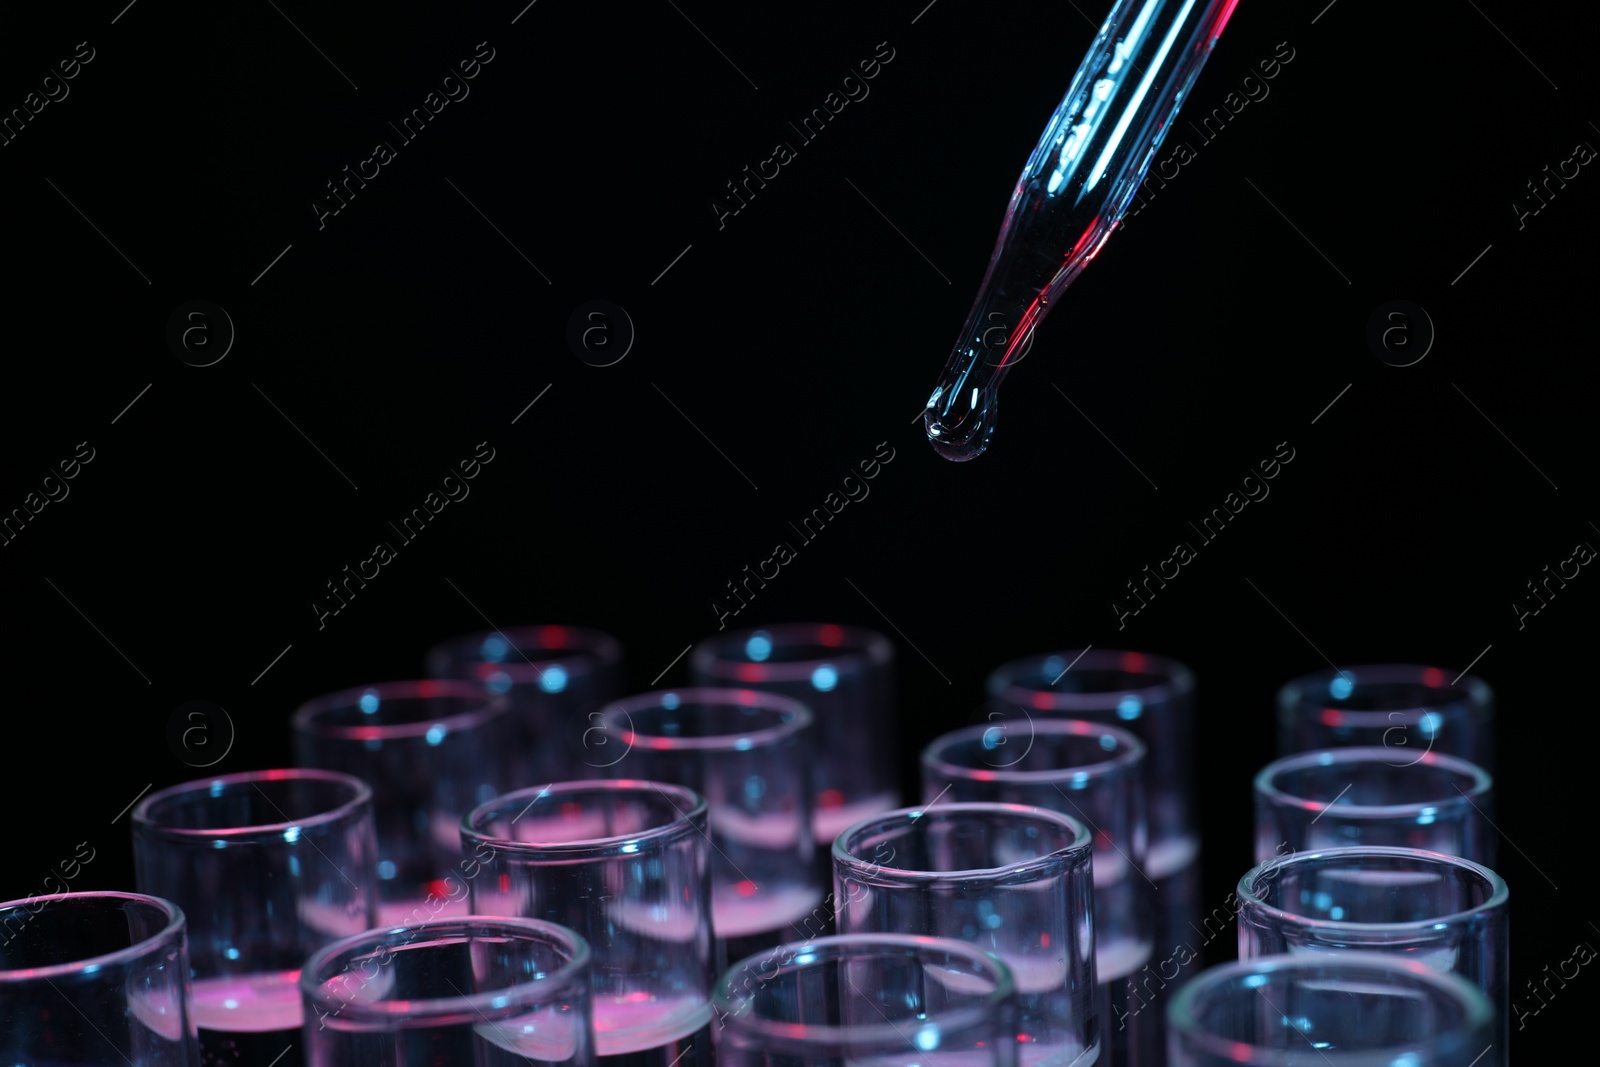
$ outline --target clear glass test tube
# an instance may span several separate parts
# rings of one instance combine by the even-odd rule
[[[717,940],[716,967],[719,973],[730,962],[792,940],[823,933],[831,908],[819,911],[825,888],[816,878],[810,774],[815,755],[813,716],[803,704],[786,697],[758,690],[693,688],[645,694],[609,704],[601,713],[600,730],[584,740],[610,776],[674,782],[706,798],[710,833],[713,925]]]
[[[862,819],[899,805],[894,742],[894,657],[892,644],[880,633],[847,625],[798,623],[727,632],[700,642],[690,654],[690,666],[695,685],[748,687],[787,695],[804,703],[815,715],[818,757],[814,765],[814,829],[821,879],[829,878],[827,851],[838,833]]]
[[[590,952],[587,943],[572,931],[546,922],[500,917],[426,919],[415,926],[379,929],[347,938],[319,950],[307,962],[299,983],[304,1000],[306,1049],[314,1067],[407,1067],[422,1064],[522,1067],[527,1064],[590,1067],[595,1063],[589,982]]]
[[[569,927],[589,942],[593,956],[591,974],[597,1058],[610,1067],[709,1067],[713,944],[707,802],[693,791],[677,785],[643,780],[563,782],[510,793],[469,812],[460,829],[464,846],[483,870],[469,881],[473,914],[535,918]]]
[[[1498,1055],[1483,1062],[1508,1063],[1509,973],[1508,890],[1503,880],[1488,868],[1454,856],[1408,849],[1373,847],[1354,847],[1292,854],[1255,867],[1242,878],[1237,889],[1239,959],[1273,955],[1322,955],[1353,951],[1393,952],[1443,973],[1455,973],[1479,986],[1495,1007]]]
[[[115,892],[81,892],[34,897],[0,903],[0,1062],[35,1067],[87,1067],[124,1062],[146,1067],[188,1067],[200,1061],[193,1020],[188,1012],[189,970],[183,911],[170,901],[144,895]]]
[[[1160,1062],[1162,1054],[1161,1014],[1152,1001],[1162,995],[1163,982],[1149,971],[1154,936],[1153,885],[1145,876],[1147,833],[1143,781],[1147,749],[1139,739],[1117,727],[1080,720],[1050,718],[1025,722],[1025,735],[1013,724],[968,727],[936,738],[922,753],[922,791],[926,809],[943,802],[989,801],[1036,806],[1061,813],[1084,824],[1094,837],[1093,872],[1097,1002],[1104,1062],[1112,1067],[1131,1067]]]
[[[1485,995],[1468,981],[1389,954],[1347,953],[1334,956],[1268,956],[1210,968],[1180,990],[1168,1006],[1169,1065],[1178,1067],[1469,1067],[1493,1047],[1493,1010]]]
[[[1012,970],[1017,992],[1019,1061],[1028,1067],[1066,1067],[1096,1062],[1100,1051],[1100,1021],[1095,1013],[1092,835],[1083,824],[1051,810],[1012,804],[943,802],[926,808],[907,808],[877,816],[842,832],[833,848],[835,907],[840,934],[904,933],[966,941],[1002,959]]]
[[[281,1066],[300,1064],[301,1005],[297,982],[304,959],[321,946],[371,927],[377,921],[376,848],[371,789],[362,781],[340,772],[283,769],[240,773],[188,782],[147,795],[135,807],[132,820],[136,878],[139,891],[176,902],[186,913],[192,982],[190,1015],[198,1030],[204,1064],[264,1064],[290,1049]]]
[[[595,725],[600,707],[623,694],[622,648],[616,638],[596,630],[566,625],[528,625],[464,635],[434,646],[425,659],[431,677],[474,680],[510,700],[513,728],[518,736],[516,759],[509,787],[566,779],[573,761],[580,758],[578,740]]]
[[[1463,673],[1454,678],[1442,668],[1407,664],[1380,664],[1321,671],[1286,682],[1277,695],[1280,755],[1347,746],[1390,748],[1393,762],[1409,762],[1431,752],[1459,757],[1493,772],[1493,692],[1483,680]]]
[[[1392,749],[1380,747],[1348,747],[1294,755],[1271,763],[1255,776],[1256,860],[1260,864],[1287,853],[1366,845],[1422,849],[1459,856],[1493,867],[1497,833],[1493,826],[1492,777],[1480,767],[1455,757],[1427,754],[1419,760],[1399,759]]]
[[[1050,716],[1074,718],[1120,726],[1141,739],[1149,750],[1144,778],[1149,835],[1145,874],[1156,887],[1156,950],[1163,955],[1194,943],[1190,932],[1199,925],[1202,908],[1198,800],[1195,784],[1195,683],[1191,671],[1178,661],[1142,652],[1091,648],[1066,650],[1011,661],[992,671],[987,683],[989,723],[1007,723],[1007,734],[1025,738],[1027,728],[1014,720]],[[1176,986],[1203,967],[1201,950],[1169,984]]]
[[[388,925],[466,913],[467,895],[459,832],[462,815],[510,787],[510,764],[516,745],[507,698],[476,682],[458,680],[396,681],[348,689],[303,704],[293,716],[294,751],[298,766],[347,772],[371,784],[378,838],[379,922]]]
[[[786,945],[736,963],[717,983],[715,998],[717,1067],[912,1067],[1016,1067],[1016,993],[1011,970],[997,958],[963,942],[898,934],[826,936]]]

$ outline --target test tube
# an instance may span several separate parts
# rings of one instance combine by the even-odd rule
[[[1493,1010],[1484,993],[1465,980],[1392,955],[1345,953],[1329,956],[1267,956],[1210,968],[1180,990],[1168,1006],[1169,1064],[1173,1067],[1328,1067],[1470,1067],[1493,1046]]]
[[[473,914],[537,918],[570,928],[589,942],[593,954],[591,977],[596,1053],[603,1067],[709,1067],[711,1047],[712,922],[706,800],[683,786],[644,780],[565,782],[509,793],[471,811],[461,825],[462,841],[483,872],[469,881]]]
[[[147,1067],[190,1067],[199,1057],[192,1016],[188,1012],[189,968],[183,911],[167,899],[119,892],[80,892],[33,897],[0,903],[0,1063],[49,1067],[86,1067],[125,1062]]]
[[[1155,947],[1163,955],[1192,944],[1202,909],[1198,799],[1195,787],[1194,678],[1188,667],[1178,661],[1138,651],[1095,649],[1072,649],[1010,661],[991,673],[987,685],[990,723],[1007,723],[1007,734],[1023,738],[1027,728],[1014,720],[1048,716],[1076,718],[1119,726],[1143,740],[1148,751],[1144,784],[1150,837],[1144,873],[1156,887]],[[1178,985],[1203,967],[1203,946],[1168,985]]]
[[[396,681],[348,689],[315,699],[298,708],[292,720],[297,765],[346,772],[371,785],[378,840],[379,923],[389,925],[466,913],[465,863],[460,852],[459,826],[463,814],[509,787],[508,761],[515,744],[506,696],[492,693],[483,684],[461,680]]]
[[[1011,969],[996,957],[959,941],[898,934],[825,936],[789,944],[739,962],[718,981],[715,996],[717,1067],[900,1067],[1016,1067],[1016,993]]]
[[[528,625],[464,635],[436,645],[427,655],[427,671],[432,677],[474,680],[509,699],[517,752],[511,782],[520,785],[561,780],[570,777],[572,762],[581,757],[578,740],[596,724],[599,708],[623,693],[622,650],[616,638],[596,630],[566,625]]]
[[[589,981],[591,952],[583,938],[558,925],[528,919],[471,917],[424,920],[412,927],[392,927],[359,934],[324,947],[309,959],[299,982],[305,1005],[305,1043],[315,1067],[406,1067],[431,1064],[482,1067],[523,1067],[529,1063],[554,1067],[593,1067],[594,1057]]]
[[[1147,748],[1138,738],[1118,727],[1074,719],[1040,719],[1026,723],[1028,734],[1020,735],[1015,724],[968,727],[936,738],[922,753],[922,792],[926,810],[942,802],[988,801],[1034,806],[1056,811],[1084,824],[1093,836],[1094,934],[1097,985],[1096,1012],[1110,1067],[1139,1067],[1161,1061],[1163,1044],[1160,1011],[1151,1005],[1164,989],[1163,979],[1149,972],[1154,932],[1151,899],[1154,888],[1143,873],[1147,859],[1147,832],[1143,780]]]
[[[1487,868],[1458,857],[1409,849],[1374,847],[1356,847],[1297,853],[1257,866],[1242,878],[1237,889],[1239,959],[1273,955],[1322,955],[1353,951],[1388,952],[1419,962],[1439,972],[1459,974],[1482,990],[1495,1008],[1497,1061],[1508,1065],[1509,972],[1508,889],[1502,878]]]
[[[146,796],[135,807],[132,819],[136,878],[139,891],[173,901],[186,912],[192,979],[190,1016],[198,1031],[203,1065],[264,1065],[284,1056],[278,1067],[299,1067],[303,1062],[301,1000],[297,984],[304,959],[321,946],[371,927],[376,922],[379,894],[375,876],[377,853],[370,786],[346,774],[317,770],[282,769],[241,773],[187,782]]]
[[[1421,849],[1460,856],[1492,868],[1497,834],[1492,825],[1492,778],[1484,769],[1459,758],[1430,753],[1415,761],[1398,759],[1394,750],[1381,747],[1349,747],[1299,754],[1274,761],[1257,774],[1254,784],[1256,827],[1256,860],[1259,864],[1286,853],[1365,845]]]
[[[1017,991],[1019,1060],[1028,1067],[1059,1067],[1096,1062],[1101,1049],[1100,1020],[1095,1014],[1094,927],[1091,834],[1082,823],[1043,808],[991,803],[942,803],[925,808],[906,808],[869,819],[841,833],[833,848],[837,923],[841,934],[905,933],[964,941],[1001,958],[1012,970]]]
[[[815,753],[811,712],[796,700],[759,690],[693,688],[644,694],[610,704],[601,712],[601,728],[585,741],[604,763],[606,775],[671,782],[687,787],[707,799],[710,836],[713,926],[717,941],[716,974],[731,962],[792,940],[825,932],[831,909],[819,909],[825,888],[817,881],[812,830],[810,771]]]
[[[814,765],[814,832],[817,843],[821,879],[831,878],[826,852],[839,832],[864,818],[895,807],[900,797],[894,767],[894,661],[892,645],[881,633],[833,624],[783,624],[720,634],[698,644],[690,654],[691,674],[699,686],[743,686],[778,693],[801,701],[815,714],[818,756]]]
[[[1316,672],[1289,681],[1277,694],[1280,755],[1345,746],[1389,747],[1393,763],[1409,762],[1431,752],[1459,757],[1493,772],[1493,692],[1483,680],[1463,673],[1453,679],[1443,668],[1407,664],[1379,664]]]

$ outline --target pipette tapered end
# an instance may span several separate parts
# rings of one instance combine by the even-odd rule
[[[992,392],[986,396],[980,390],[973,390],[974,395],[967,405],[940,403],[942,390],[936,389],[923,415],[924,429],[935,452],[945,459],[954,462],[966,462],[976,458],[987,449],[995,427],[996,399]]]

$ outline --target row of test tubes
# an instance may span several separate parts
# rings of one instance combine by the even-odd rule
[[[0,1062],[271,1065],[552,1064],[613,1067],[912,1065],[919,1067],[1272,1064],[1505,1064],[1509,976],[1506,884],[1493,872],[1492,693],[1480,679],[1417,666],[1356,667],[1297,678],[1278,693],[1279,757],[1255,777],[1255,861],[1225,903],[1201,900],[1193,674],[1179,662],[1135,651],[1073,650],[1013,661],[992,672],[976,723],[936,738],[921,751],[921,803],[898,808],[892,643],[863,628],[797,624],[718,634],[691,651],[692,686],[625,697],[620,644],[599,632],[550,625],[468,635],[429,653],[430,679],[359,687],[309,701],[292,716],[296,767],[220,776],[151,793],[133,811],[137,893],[71,893],[0,904]],[[1207,945],[1236,935],[1240,962],[1206,968]]]

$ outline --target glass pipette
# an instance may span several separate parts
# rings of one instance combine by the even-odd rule
[[[981,288],[924,413],[924,428],[937,453],[955,462],[972,460],[986,449],[995,428],[998,388],[1009,370],[1026,355],[1036,329],[1054,303],[1111,236],[1145,176],[1152,159],[1239,0],[1117,0],[1028,161],[1014,191]]]

